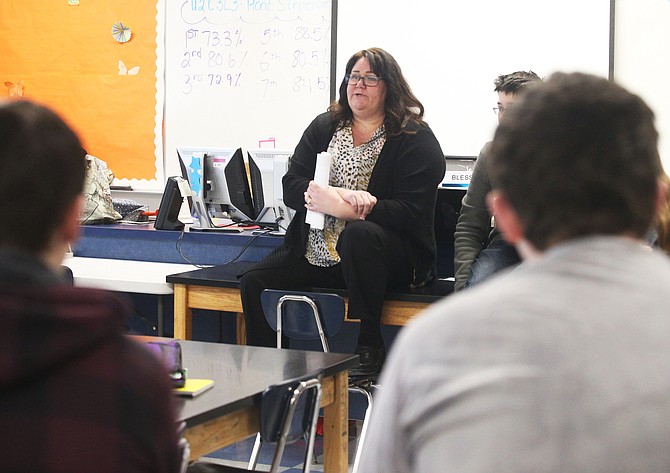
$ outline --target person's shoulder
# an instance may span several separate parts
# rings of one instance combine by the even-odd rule
[[[479,153],[477,160],[483,160],[490,154],[490,150],[492,145],[492,141],[487,141],[482,147]]]
[[[436,136],[428,124],[424,122],[418,123],[414,121],[409,121],[403,128],[403,132],[396,136],[391,138],[396,140],[401,146],[406,145],[419,146],[425,154],[430,155],[439,160],[444,160],[444,154],[442,151],[441,146]]]
[[[403,131],[410,135],[414,134],[424,136],[429,136],[436,137],[432,129],[427,122],[423,121],[419,122],[415,120],[409,120],[403,127]]]
[[[326,111],[316,116],[310,123],[304,131],[304,135],[309,137],[312,139],[317,139],[321,140],[331,136],[335,131],[337,125],[334,120],[333,112]]]
[[[439,150],[439,153],[443,158],[444,154],[442,151],[441,146],[437,137],[431,128],[425,121],[421,123],[416,123],[412,126],[414,131],[411,136],[415,136],[425,144],[423,145],[428,145],[434,148],[436,151]]]
[[[330,128],[335,126],[334,119],[334,114],[328,111],[321,113],[314,118],[310,126],[315,126],[321,128]]]
[[[476,184],[485,179],[488,183],[487,170],[487,165],[488,157],[492,143],[491,140],[483,145],[475,161],[473,174],[470,187],[467,189],[469,190],[473,188],[473,182]],[[490,191],[490,185],[491,184],[487,183],[487,188],[486,192]]]

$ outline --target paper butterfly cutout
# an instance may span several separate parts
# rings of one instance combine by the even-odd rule
[[[122,62],[124,61],[119,60],[118,64],[118,68],[119,70],[118,75],[137,75],[141,67],[137,66],[130,68],[132,69],[127,69],[126,65]]]
[[[8,90],[10,96],[17,96],[22,98],[24,94],[23,87],[23,82],[24,81],[20,80],[15,84],[13,82],[7,81],[4,83]]]

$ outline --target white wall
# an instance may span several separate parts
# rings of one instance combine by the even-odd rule
[[[445,155],[477,155],[482,145],[492,137],[497,121],[492,111],[497,99],[492,81],[500,74],[531,69],[543,77],[557,71],[583,71],[607,77],[609,70],[609,52],[610,0],[563,0],[559,2],[543,0],[419,0],[412,2],[401,0],[372,1],[340,0],[338,8],[337,43],[337,81],[342,79],[347,59],[356,51],[373,46],[384,48],[395,57],[415,94],[425,107],[425,117],[439,140]]]
[[[657,119],[656,123],[660,136],[660,152],[666,171],[670,173],[670,0],[616,0],[615,9],[616,20],[615,25],[615,43],[614,78],[625,87],[641,96],[655,112]]]

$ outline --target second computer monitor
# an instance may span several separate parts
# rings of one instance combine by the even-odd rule
[[[282,178],[287,171],[292,151],[288,150],[268,149],[247,149],[252,192],[257,223],[265,223],[271,225],[276,225],[279,232],[284,232],[293,217],[294,211],[285,205],[283,198]]]

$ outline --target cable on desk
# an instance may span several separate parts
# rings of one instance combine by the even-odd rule
[[[258,237],[271,233],[272,230],[266,230],[252,236],[245,244],[238,254],[231,260],[216,266],[224,266],[232,263],[238,260],[244,253],[247,249]],[[201,269],[206,267],[205,265],[199,264],[193,262],[183,253],[182,248],[182,244],[185,232],[183,229],[181,233],[176,242],[176,249],[180,256],[189,264]]]
[[[277,229],[280,231],[284,230],[284,234],[288,229],[288,227],[283,226],[281,222],[285,220],[285,218],[284,217],[280,215],[276,220],[275,223],[277,225]]]

